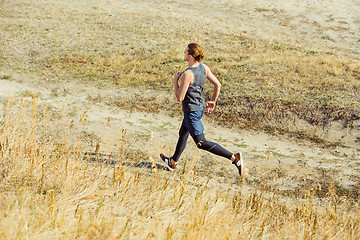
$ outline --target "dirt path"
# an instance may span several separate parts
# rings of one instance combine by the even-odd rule
[[[215,184],[221,189],[239,189],[243,190],[261,187],[266,183],[269,187],[286,194],[296,194],[301,188],[313,186],[320,184],[326,188],[332,183],[342,192],[352,192],[359,193],[360,173],[360,159],[359,152],[355,149],[348,148],[340,149],[322,149],[308,143],[295,141],[282,136],[273,136],[263,133],[220,127],[210,123],[205,116],[204,120],[205,132],[208,139],[218,142],[226,148],[233,152],[242,151],[246,160],[247,173],[245,182],[239,177],[236,168],[226,160],[196,149],[191,139],[180,161],[178,170],[174,174],[163,171],[164,177],[171,177],[180,178],[185,164],[188,171],[187,180],[199,184]],[[158,156],[160,152],[170,155],[173,151],[176,144],[178,131],[181,121],[180,117],[171,117],[167,112],[161,112],[157,114],[123,110],[100,101],[95,104],[89,100],[89,96],[100,95],[118,98],[124,97],[131,98],[135,92],[139,94],[142,90],[116,89],[100,89],[92,87],[78,85],[74,83],[58,84],[45,87],[39,85],[35,86],[36,78],[31,80],[32,84],[21,83],[21,79],[30,78],[26,76],[17,76],[11,73],[0,73],[3,77],[6,74],[13,76],[8,80],[0,80],[0,99],[4,100],[30,92],[40,93],[39,105],[47,105],[59,110],[66,102],[69,118],[69,122],[73,119],[77,120],[81,114],[87,111],[87,121],[85,132],[94,139],[99,139],[102,152],[109,153],[118,151],[122,135],[122,131],[126,130],[126,147],[143,154],[144,158],[138,160],[150,162],[153,158],[158,162]],[[163,93],[146,91],[146,95],[153,94],[158,97],[165,95],[171,97],[172,93],[165,92]],[[189,168],[192,159],[194,159],[193,165]],[[242,187],[246,183],[246,188]]]

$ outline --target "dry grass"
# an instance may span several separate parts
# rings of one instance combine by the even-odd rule
[[[295,199],[287,199],[263,185],[262,189],[248,194],[226,190],[221,190],[216,186],[195,180],[191,182],[186,181],[189,170],[185,169],[180,175],[168,175],[166,171],[132,167],[121,162],[137,162],[137,157],[127,150],[124,132],[118,132],[124,136],[113,153],[117,156],[117,164],[90,163],[82,157],[89,147],[83,140],[81,133],[86,123],[86,113],[73,121],[67,119],[65,106],[54,122],[50,120],[48,112],[37,107],[37,97],[33,95],[30,100],[17,99],[9,101],[1,105],[0,148],[1,161],[0,202],[1,211],[0,238],[5,239],[173,239],[303,239],[356,239],[360,237],[360,214],[357,200],[345,197],[339,198],[331,186],[320,201],[315,196],[321,190],[320,185],[310,188]],[[51,130],[46,126],[52,126]]]
[[[332,147],[334,143],[291,127],[298,118],[313,126],[323,126],[334,120],[344,120],[349,128],[360,118],[359,110],[360,66],[358,57],[348,52],[317,48],[305,41],[300,44],[263,40],[246,33],[239,22],[224,17],[223,13],[238,14],[231,1],[223,4],[212,2],[212,6],[221,12],[198,15],[197,25],[193,25],[193,16],[199,12],[180,1],[134,1],[127,3],[115,1],[53,1],[1,0],[0,17],[0,69],[34,74],[43,81],[35,84],[78,81],[103,88],[136,87],[158,90],[171,90],[172,74],[186,67],[182,59],[182,52],[187,43],[195,41],[204,46],[206,56],[205,63],[209,64],[223,84],[223,90],[214,119],[222,124],[289,133]],[[258,190],[248,193],[220,190],[216,186],[196,180],[185,182],[190,167],[178,174],[169,175],[164,171],[137,167],[138,151],[126,147],[124,130],[119,129],[120,140],[116,147],[106,146],[116,157],[117,164],[94,163],[82,158],[85,151],[96,151],[83,134],[86,123],[86,112],[73,122],[67,118],[65,105],[62,111],[50,111],[37,105],[38,98],[32,94],[30,101],[19,98],[0,103],[0,239],[265,239],[360,239],[360,215],[358,199],[346,193],[340,198],[335,185],[326,188],[307,184],[296,196],[284,197],[282,193],[267,185],[267,179],[277,180],[278,172],[259,180]],[[116,100],[106,96],[92,96],[88,99],[94,102],[105,101],[111,105],[148,112],[157,112],[164,109],[179,113],[179,106],[167,99],[140,95],[131,100],[120,97]],[[278,11],[258,7],[254,11],[262,13]],[[248,182],[239,180],[245,189]],[[11,75],[4,75],[1,79],[11,79]],[[144,154],[152,163],[152,155]],[[205,89],[205,96],[209,97],[209,89]]]

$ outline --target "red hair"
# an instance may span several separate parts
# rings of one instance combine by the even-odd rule
[[[188,54],[192,56],[199,62],[201,62],[204,57],[203,51],[201,46],[195,43],[190,43],[188,46]]]

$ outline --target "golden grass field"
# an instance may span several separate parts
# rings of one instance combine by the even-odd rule
[[[0,0],[0,239],[360,239],[360,147],[360,115],[359,100],[360,78],[360,6],[354,1],[270,1],[262,0],[255,2],[229,0],[185,3],[181,1],[114,1]],[[157,158],[160,152],[171,153],[174,149],[181,117],[181,109],[172,92],[172,78],[174,73],[187,67],[181,55],[189,42],[196,42],[204,47],[206,63],[222,83],[222,92],[215,112],[204,117],[206,134],[232,151],[244,151],[247,169],[246,177],[239,177],[233,165],[217,157],[197,150],[190,141],[175,173],[167,172]],[[212,89],[205,88],[205,98],[209,98]]]

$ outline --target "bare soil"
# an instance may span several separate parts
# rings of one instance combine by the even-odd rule
[[[318,146],[312,142],[279,135],[275,135],[243,129],[222,127],[212,121],[208,116],[204,116],[205,133],[208,139],[219,143],[232,152],[243,152],[246,165],[246,174],[244,180],[239,176],[236,168],[227,160],[197,149],[191,139],[179,163],[178,170],[172,173],[163,168],[158,155],[162,152],[168,155],[173,153],[176,143],[182,115],[166,111],[162,108],[156,113],[135,110],[131,110],[126,106],[115,105],[109,102],[114,99],[120,102],[131,99],[136,102],[136,96],[145,96],[150,99],[154,105],[168,101],[172,104],[179,104],[174,100],[171,92],[164,92],[136,89],[102,89],[71,82],[48,85],[46,86],[21,83],[21,79],[30,79],[32,76],[17,75],[13,73],[0,73],[13,75],[12,80],[1,80],[0,100],[5,101],[19,101],[21,95],[31,103],[30,91],[35,95],[39,94],[38,107],[44,109],[50,109],[49,114],[53,111],[60,111],[65,106],[68,118],[69,126],[72,120],[77,121],[84,112],[87,119],[84,134],[85,149],[90,152],[94,152],[97,144],[100,144],[100,153],[117,155],[125,132],[126,136],[126,149],[137,156],[137,163],[142,163],[144,174],[149,174],[149,164],[156,162],[159,169],[163,174],[177,178],[184,177],[183,170],[188,169],[186,181],[190,182],[207,184],[218,186],[219,190],[249,191],[266,187],[285,196],[294,197],[299,196],[312,187],[322,185],[322,190],[318,192],[318,197],[324,197],[330,186],[335,186],[338,194],[356,198],[360,192],[360,155],[358,149],[350,147],[326,148]],[[32,78],[32,82],[36,82],[36,78]]]

